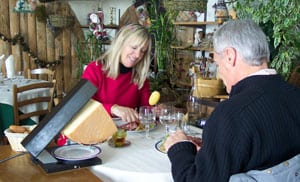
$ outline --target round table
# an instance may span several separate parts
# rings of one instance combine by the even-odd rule
[[[141,182],[139,181],[148,182],[171,182],[173,181],[171,173],[171,164],[168,158],[167,154],[161,152],[157,150],[155,146],[164,136],[165,132],[164,127],[159,124],[155,129],[150,132],[151,139],[146,139],[143,132],[127,132],[127,140],[132,143],[128,146],[120,148],[116,148],[109,146],[107,142],[97,145],[103,150],[99,157],[101,158],[103,163],[99,165],[91,167],[90,170],[97,176],[101,179],[106,182]],[[196,130],[201,133],[201,129],[195,128],[193,126],[193,130]]]

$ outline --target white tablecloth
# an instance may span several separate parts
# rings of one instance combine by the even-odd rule
[[[144,133],[137,133],[127,132],[127,138],[131,143],[129,146],[121,148],[114,148],[110,146],[106,142],[98,146],[103,150],[99,157],[102,159],[102,164],[96,166],[90,167],[91,171],[102,180],[105,182],[171,182],[173,181],[171,173],[171,165],[167,155],[155,149],[155,144],[163,137],[165,133],[164,129],[160,124],[159,127],[149,133],[152,139],[144,139]]]
[[[18,87],[21,86],[28,85],[33,83],[44,82],[44,80],[30,79],[5,79],[4,81],[0,83],[0,103],[7,104],[13,106],[13,86],[15,83]],[[45,89],[41,88],[42,89],[36,89],[32,91],[28,92],[23,92],[23,93],[19,95],[19,99],[31,98],[37,96],[35,95],[45,96],[49,96],[49,89]],[[20,110],[24,113],[33,111],[42,108],[42,109],[46,109],[48,107],[48,103],[39,103],[37,104],[33,104],[20,108]],[[36,122],[38,122],[38,117],[33,117],[30,119],[32,119]]]

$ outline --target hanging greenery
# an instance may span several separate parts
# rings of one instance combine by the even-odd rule
[[[57,60],[52,62],[48,62],[41,60],[38,59],[30,49],[28,45],[24,40],[24,38],[20,33],[16,34],[13,38],[9,38],[4,35],[5,34],[0,33],[0,39],[13,45],[19,44],[24,52],[27,52],[29,57],[30,57],[35,61],[33,62],[39,66],[37,67],[46,68],[51,68],[55,67],[62,62],[60,61],[62,60]]]
[[[300,0],[272,0],[268,1],[264,0],[237,0],[234,6],[235,9],[239,18],[250,18],[261,25],[269,39],[271,48],[271,62],[270,66],[276,69],[281,75],[287,79],[290,75],[291,71],[296,65],[300,64],[299,60],[300,60]]]

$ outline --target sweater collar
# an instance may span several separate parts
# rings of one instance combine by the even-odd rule
[[[262,91],[264,91],[260,89],[267,88],[269,87],[265,87],[262,85],[266,85],[277,82],[278,84],[282,79],[282,77],[280,75],[276,74],[273,74],[269,75],[255,75],[247,77],[244,79],[238,82],[236,85],[232,86],[231,93],[230,91],[230,96],[232,96],[238,94],[243,91],[246,90]]]
[[[120,63],[120,72],[121,74],[124,73],[122,74],[127,73],[132,71],[132,68],[128,68],[124,66],[124,65]]]

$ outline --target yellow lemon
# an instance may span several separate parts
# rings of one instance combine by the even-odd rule
[[[152,106],[157,104],[160,98],[160,93],[157,91],[156,91],[152,92],[152,94],[150,96],[149,100],[149,104]]]

